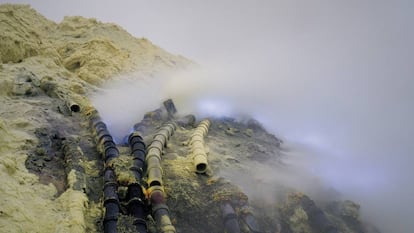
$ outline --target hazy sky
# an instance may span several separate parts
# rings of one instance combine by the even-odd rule
[[[171,95],[200,99],[205,106],[213,106],[215,111],[221,108],[252,114],[261,120],[275,133],[293,142],[304,144],[320,151],[329,157],[315,164],[314,172],[341,191],[358,200],[375,221],[387,232],[404,233],[411,232],[414,227],[412,219],[414,215],[414,145],[412,141],[414,137],[414,44],[414,1],[355,0],[251,1],[157,1],[101,1],[72,1],[35,0],[29,1],[6,1],[28,3],[48,18],[60,23],[64,15],[80,15],[118,24],[137,37],[145,37],[166,50],[192,58],[210,70],[210,74],[202,79],[182,76],[173,80],[185,81],[187,87],[169,88]],[[196,94],[191,89],[204,89]]]

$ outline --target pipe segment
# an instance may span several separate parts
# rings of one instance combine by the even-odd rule
[[[170,216],[169,209],[167,205],[165,203],[165,192],[162,186],[154,186],[149,188],[150,198],[149,198],[151,202],[152,206],[152,215],[156,221],[158,226],[159,231],[163,233],[176,233],[175,227],[173,226],[169,216]]]
[[[68,95],[68,93],[64,93],[63,91],[59,90],[53,90],[54,94],[62,100],[70,111],[73,112],[80,112],[81,108],[79,104],[75,99],[77,99],[79,102],[79,98],[74,98],[76,97],[72,95]]]
[[[163,150],[167,143],[169,139],[173,134],[177,126],[173,123],[167,123],[160,129],[155,134],[151,143],[147,150],[146,160],[147,166],[147,175],[148,177],[147,182],[149,187],[147,190],[148,198],[151,204],[152,210],[152,215],[156,221],[160,232],[165,233],[177,233],[170,219],[170,215],[169,210],[165,203],[165,192],[163,187],[162,176],[163,173],[161,165],[162,154]]]
[[[204,119],[206,120],[201,121],[193,133],[190,137],[190,141],[189,143],[191,147],[192,156],[195,169],[196,172],[202,174],[202,173],[206,173],[208,166],[207,154],[204,147],[204,138],[208,133],[209,128],[211,124],[211,123],[208,119]]]
[[[66,163],[65,170],[67,176],[74,171],[76,180],[71,184],[73,189],[79,191],[86,193],[87,189],[86,181],[85,172],[84,168],[80,165],[84,155],[79,145],[79,141],[72,137],[70,137],[63,141],[63,147],[62,147],[64,155],[65,163]],[[68,178],[68,184],[70,183]]]
[[[105,209],[104,220],[103,219],[104,231],[106,233],[117,233],[117,222],[120,209],[119,199],[117,190],[118,190],[117,178],[114,169],[108,164],[115,158],[119,156],[119,152],[114,141],[107,128],[106,125],[98,115],[97,111],[93,111],[96,112],[91,116],[90,121],[90,125],[95,136],[96,141],[97,145],[97,149],[102,155],[102,157],[105,163],[104,174],[104,202],[103,204]]]
[[[163,150],[167,143],[169,139],[173,134],[177,126],[173,123],[166,123],[156,132],[150,145],[148,148],[146,158],[147,167],[148,183],[150,187],[156,185],[162,185],[162,174],[161,161],[161,157]]]
[[[222,202],[220,206],[222,213],[224,227],[226,232],[229,233],[241,233],[240,227],[239,225],[237,216],[235,211],[229,202]]]
[[[163,102],[164,106],[167,111],[168,115],[171,117],[175,116],[174,115],[177,111],[175,106],[172,100],[173,99],[169,99]]]
[[[252,213],[250,208],[247,203],[240,207],[239,212],[243,221],[247,226],[248,227],[250,232],[253,233],[262,233],[255,218]]]
[[[135,219],[133,223],[135,225],[137,232],[143,233],[147,233],[147,224],[145,219],[146,215],[146,206],[144,202],[145,196],[142,185],[141,185],[143,174],[146,164],[145,165],[146,153],[146,147],[142,137],[138,132],[134,132],[129,136],[128,140],[131,150],[131,155],[133,158],[133,165],[131,168],[134,174],[137,183],[130,184],[128,187],[127,196],[128,201],[127,206],[128,211]]]
[[[117,185],[115,172],[111,168],[107,167],[104,173],[104,202],[105,212],[103,224],[104,224],[104,233],[117,233],[117,223],[119,211],[119,200],[117,192]]]

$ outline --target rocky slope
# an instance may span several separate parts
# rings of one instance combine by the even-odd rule
[[[80,17],[67,17],[59,24],[46,19],[28,6],[4,4],[0,6],[0,149],[0,174],[2,182],[0,186],[0,232],[102,232],[103,200],[103,163],[88,122],[88,115],[93,108],[87,96],[101,88],[102,84],[123,72],[137,72],[147,76],[184,69],[194,63],[182,57],[173,55],[154,45],[146,39],[137,39],[118,26]],[[201,175],[194,172],[188,141],[194,130],[194,124],[182,124],[171,139],[163,157],[164,179],[172,220],[178,232],[223,232],[224,228],[219,205],[224,201],[231,202],[236,208],[238,215],[253,213],[262,232],[377,232],[368,228],[358,219],[359,206],[351,201],[339,201],[327,203],[320,207],[306,195],[283,185],[273,186],[281,196],[280,200],[274,202],[273,191],[267,195],[273,202],[266,202],[262,196],[254,193],[268,193],[255,183],[266,183],[267,181],[254,178],[252,169],[283,169],[282,141],[270,134],[255,121],[241,123],[229,118],[211,119],[212,125],[205,142],[208,153],[209,167],[207,174]],[[164,109],[147,114],[147,124],[146,140],[148,144],[155,130],[168,119]],[[120,214],[118,232],[133,232],[132,219],[124,214]],[[228,180],[230,174],[239,174],[242,182],[249,182],[253,190],[247,191],[242,184]],[[128,149],[120,143],[121,161],[128,153]],[[254,232],[241,219],[242,232]],[[154,225],[149,218],[149,232],[157,232]],[[245,209],[246,203],[250,203],[249,209]]]
[[[90,202],[84,193],[71,189],[70,179],[67,179],[70,171],[65,171],[66,162],[62,150],[63,141],[69,137],[81,138],[79,143],[87,153],[89,141],[80,135],[89,133],[89,129],[84,127],[82,115],[72,113],[68,107],[68,102],[76,100],[85,110],[90,104],[85,95],[94,91],[99,85],[120,72],[138,71],[149,75],[165,70],[181,69],[191,63],[187,59],[170,54],[145,39],[137,39],[118,26],[80,17],[67,17],[59,24],[48,20],[27,5],[13,5],[5,4],[0,6],[0,70],[0,175],[2,179],[0,190],[1,203],[0,212],[0,232],[90,232],[97,228],[95,222],[85,220],[87,213],[83,213],[86,208],[93,213],[89,215],[96,216],[101,214],[99,202]],[[89,177],[95,177],[100,183],[99,168],[94,148],[89,162],[86,157],[83,166],[89,169]],[[98,200],[102,190],[100,186],[96,191]],[[93,182],[92,178],[87,182]]]

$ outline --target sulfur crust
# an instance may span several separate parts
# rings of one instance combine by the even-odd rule
[[[77,178],[73,170],[68,175],[68,188],[57,198],[57,188],[52,184],[46,185],[39,183],[39,178],[26,170],[25,163],[29,151],[36,147],[38,141],[34,134],[35,129],[48,126],[48,117],[65,117],[52,111],[51,105],[67,95],[85,109],[90,106],[87,94],[99,89],[99,85],[123,72],[138,71],[144,73],[151,73],[165,69],[173,69],[187,66],[191,62],[183,57],[170,54],[154,45],[146,39],[135,38],[117,25],[102,23],[94,19],[88,19],[81,17],[66,17],[58,24],[45,18],[27,5],[0,4],[0,155],[0,232],[37,232],[41,233],[56,232],[96,232],[96,219],[101,218],[102,212],[101,202],[90,202],[84,193],[71,188]],[[22,72],[26,74],[32,73],[34,78],[31,83],[35,89],[39,89],[39,83],[46,83],[57,88],[53,92],[40,95],[35,98],[15,97],[12,92],[16,77]],[[87,176],[99,176],[95,161],[82,161]],[[134,182],[134,177],[129,173],[125,173],[122,182]]]
[[[52,184],[44,185],[39,183],[37,176],[29,173],[23,165],[27,155],[18,150],[18,146],[27,139],[36,140],[23,132],[18,132],[7,127],[4,121],[0,119],[0,136],[2,139],[0,142],[0,174],[2,182],[0,186],[0,232],[84,232],[85,226],[83,215],[84,209],[87,203],[87,199],[84,193],[70,189],[66,190],[58,199],[55,199],[56,189]]]

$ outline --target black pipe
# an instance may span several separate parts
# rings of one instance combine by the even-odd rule
[[[256,220],[252,214],[248,205],[246,204],[240,208],[241,218],[245,224],[246,224],[249,229],[251,233],[262,233],[262,232],[259,227]]]
[[[173,99],[169,99],[163,102],[165,109],[166,107],[167,112],[170,117],[173,117],[174,115],[177,111],[175,106],[172,100]]]
[[[303,209],[306,213],[308,217],[310,225],[314,230],[315,228],[318,232],[325,233],[338,233],[339,231],[337,227],[329,220],[321,209],[316,206],[315,202],[308,197],[304,195],[300,200],[300,204]]]
[[[133,165],[131,168],[138,183],[134,183],[128,186],[127,197],[128,202],[127,207],[129,214],[133,216],[135,219],[133,224],[135,225],[136,229],[139,233],[147,233],[147,226],[145,218],[146,216],[146,205],[144,204],[145,196],[141,184],[141,182],[145,167],[145,163],[146,147],[142,137],[140,136],[138,132],[134,132],[129,136],[128,140],[131,150],[131,155],[133,158]]]
[[[147,231],[147,224],[145,219],[146,215],[146,206],[144,202],[144,196],[145,196],[142,190],[142,188],[140,184],[134,183],[136,184],[133,184],[129,185],[126,197],[128,201],[127,206],[128,213],[135,218],[133,225],[134,224],[138,233],[146,233]]]
[[[224,227],[226,232],[229,233],[240,233],[241,231],[239,225],[237,216],[233,208],[230,204],[229,202],[223,202],[220,207],[221,207],[222,214]]]
[[[120,210],[120,206],[118,194],[117,192],[118,188],[117,180],[115,172],[112,167],[108,166],[109,162],[113,159],[119,156],[119,152],[113,139],[109,132],[105,123],[104,123],[96,112],[90,119],[90,124],[92,127],[95,137],[97,145],[97,150],[102,153],[102,157],[105,163],[104,174],[104,203],[105,213],[103,223],[105,233],[117,233],[117,225],[118,217]]]
[[[104,156],[105,164],[107,164],[113,159],[117,157],[118,157],[119,153],[118,149],[115,147],[109,147],[107,148],[104,149],[105,158]]]
[[[131,149],[131,155],[133,158],[133,165],[131,169],[131,170],[135,171],[134,174],[137,181],[139,182],[141,181],[146,164],[145,165],[146,150],[146,146],[144,142],[142,137],[137,133],[132,133],[129,137],[129,142]]]
[[[117,223],[119,211],[119,201],[117,191],[117,186],[116,177],[114,172],[112,168],[106,167],[104,174],[104,205],[105,209],[104,224],[104,233],[117,233]]]

